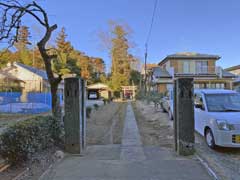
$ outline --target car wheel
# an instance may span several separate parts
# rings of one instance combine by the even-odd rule
[[[173,116],[171,110],[169,108],[168,112],[169,118],[171,120],[173,120]]]
[[[166,113],[167,112],[165,108],[162,107],[163,112]]]
[[[211,130],[212,129],[207,129],[205,133],[205,139],[206,143],[210,148],[215,149],[216,147],[216,146],[213,134]]]
[[[160,106],[163,112],[167,112],[164,107],[162,102],[161,101]]]

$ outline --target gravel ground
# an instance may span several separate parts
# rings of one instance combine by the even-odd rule
[[[173,134],[172,121],[169,121],[168,116],[165,112],[164,114],[161,109],[155,109],[153,104],[149,104],[149,105],[140,101],[137,101],[133,103],[133,107],[136,118],[140,132],[141,137],[142,139],[143,145],[148,146],[156,146],[156,145],[167,148],[173,148]]]
[[[155,110],[153,104],[148,104],[138,101],[133,104],[134,109],[143,143],[145,145],[158,145],[162,147],[173,148],[173,121],[168,121],[168,114],[161,111],[163,110]],[[203,137],[196,133],[195,135],[196,149],[196,153],[203,159],[204,159],[217,175],[219,179],[228,180],[240,180],[240,149],[234,148],[218,148],[215,150],[210,149],[206,144]]]
[[[90,118],[88,119],[87,120],[87,144],[89,145],[93,145],[114,144],[120,144],[121,142],[121,138],[122,134],[123,124],[125,116],[126,107],[126,103],[118,102],[111,102],[111,103],[104,106],[101,106],[98,110],[94,110],[91,114]]]
[[[206,144],[203,137],[196,133],[195,137],[196,145],[196,151],[199,155],[201,157],[205,160],[218,176],[220,180],[221,179],[225,179],[238,180],[240,179],[240,149],[234,148],[224,148],[220,147],[215,150],[210,149]]]

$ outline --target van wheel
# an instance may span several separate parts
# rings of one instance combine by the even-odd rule
[[[216,146],[213,134],[211,130],[212,129],[207,129],[205,133],[205,139],[206,143],[211,149],[215,149],[216,147]]]

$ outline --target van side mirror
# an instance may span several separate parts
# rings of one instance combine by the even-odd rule
[[[204,104],[197,103],[196,105],[195,103],[195,108],[202,109],[200,110],[205,110],[204,106],[202,105]]]

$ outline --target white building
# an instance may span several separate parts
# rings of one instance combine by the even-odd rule
[[[47,75],[46,71],[42,70],[29,66],[22,64],[23,63],[14,62],[13,64],[9,63],[6,67],[1,70],[0,73],[4,79],[0,77],[0,81],[4,83],[5,82],[6,84],[6,79],[9,81],[11,81],[11,79],[15,78],[15,83],[19,83],[18,85],[22,91],[29,92],[43,92],[50,91],[50,84],[49,84]],[[62,89],[62,85],[60,85],[59,88]]]

